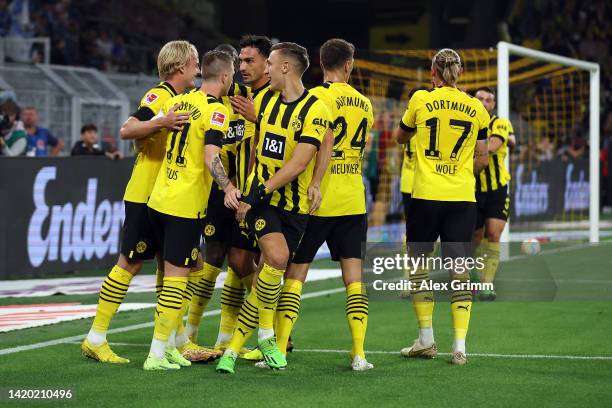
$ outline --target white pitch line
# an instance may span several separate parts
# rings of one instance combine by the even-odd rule
[[[490,353],[467,353],[468,356],[491,358],[529,359],[551,359],[574,360],[599,360],[608,361],[612,360],[612,356],[584,356],[562,355],[548,355],[526,354],[512,354]],[[352,350],[330,349],[295,349],[294,352],[302,353],[328,353],[349,354]],[[149,347],[151,344],[137,343],[129,343],[113,342],[109,345],[116,346],[139,347]],[[400,356],[399,351],[366,350],[366,354],[391,355],[395,355]],[[438,355],[447,356],[451,356],[453,353],[438,353]],[[73,344],[80,344],[80,342],[71,342],[66,343]]]
[[[85,335],[78,335],[42,342],[3,349],[0,349],[0,355],[6,355],[24,351],[33,350],[69,342],[79,341],[83,339]],[[153,327],[153,322],[149,322],[108,330],[109,334],[126,332],[146,328]],[[303,294],[301,299],[305,299],[323,296],[336,293],[343,292],[345,287],[338,288]],[[592,245],[587,243],[548,251],[543,251],[542,254],[548,254],[573,250]],[[220,309],[209,311],[210,312],[205,312],[203,316],[210,316],[220,314]],[[527,257],[527,255],[521,255],[514,257],[512,257],[508,260],[513,260],[522,259],[522,257]],[[602,242],[599,244],[608,243],[612,243],[612,242]],[[608,357],[601,357],[604,359],[608,359]]]
[[[535,359],[556,359],[579,360],[608,360],[612,361],[612,356],[582,356],[560,355],[542,355],[528,354],[530,355],[512,354],[486,353],[467,353],[468,356],[488,357],[495,358]],[[352,350],[318,349],[295,349],[295,352],[327,353],[350,353]],[[366,351],[366,354],[391,354],[400,355],[399,351],[377,351]],[[450,356],[453,353],[438,353],[438,355]]]
[[[26,351],[33,350],[65,343],[78,342],[82,341],[86,334],[82,334],[43,342],[9,348],[4,349],[0,349],[0,355],[6,355]],[[122,333],[140,329],[149,328],[154,326],[154,322],[148,322],[139,324],[122,327],[120,328],[111,329],[106,333],[111,334]],[[319,297],[346,291],[344,287],[338,288],[307,293],[301,296],[304,299]],[[220,309],[204,312],[203,317],[220,315]]]

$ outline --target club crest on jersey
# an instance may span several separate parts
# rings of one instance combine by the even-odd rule
[[[146,242],[142,241],[139,241],[136,246],[136,252],[140,254],[141,254],[145,252],[147,248],[147,246]]]
[[[150,105],[158,99],[158,95],[154,93],[150,93],[148,94],[147,94],[144,100],[144,103],[148,105]]]
[[[191,259],[195,261],[197,258],[198,254],[198,250],[197,248],[193,248],[191,252]]]
[[[204,232],[205,236],[206,236],[210,237],[211,236],[215,233],[215,229],[214,225],[210,224],[207,224],[205,227]]]
[[[300,131],[302,128],[302,121],[298,118],[294,118],[290,124],[292,129],[296,132]]]
[[[216,111],[215,110],[212,114],[210,121],[211,124],[219,126],[223,126],[225,122],[226,116],[226,115],[220,112]]]
[[[261,231],[266,225],[266,221],[262,218],[258,218],[255,223],[255,230],[257,231]]]

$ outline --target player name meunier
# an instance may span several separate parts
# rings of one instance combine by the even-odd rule
[[[357,163],[339,163],[335,164],[331,164],[330,167],[330,173],[333,174],[359,174],[359,164]]]
[[[381,280],[375,280],[373,283],[373,288],[378,291],[416,291],[420,290],[435,291],[458,290],[474,291],[489,290],[494,290],[494,284],[492,283],[477,282],[454,280],[447,282],[440,282],[424,281],[419,284],[404,279],[399,281],[389,282]]]

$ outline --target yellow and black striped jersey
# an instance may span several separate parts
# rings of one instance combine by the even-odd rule
[[[228,110],[230,114],[229,119],[229,125],[228,130],[222,142],[222,148],[220,154],[221,161],[230,179],[236,177],[236,153],[237,141],[244,137],[245,129],[248,125],[243,116],[235,112],[232,107],[230,97],[236,95],[248,96],[248,87],[242,84],[234,83],[230,88],[228,95],[221,98],[221,102]],[[216,188],[221,189],[214,181],[213,183]],[[254,124],[249,125],[254,128]]]
[[[237,139],[235,146],[235,158],[236,180],[236,187],[243,193],[245,192],[246,182],[249,175],[249,163],[253,146],[253,139],[255,135],[255,124],[249,121],[245,121],[245,127],[243,136]],[[267,83],[258,89],[252,90],[247,87],[247,91],[250,97],[255,98],[260,94],[263,94],[269,87],[269,83]]]
[[[148,200],[154,185],[165,153],[166,137],[167,131],[161,130],[148,137],[146,141],[140,141],[141,145],[135,161],[131,177],[127,185],[124,197],[125,201],[140,203],[146,203]],[[141,121],[151,120],[159,113],[165,103],[171,98],[176,96],[176,92],[172,86],[167,82],[163,82],[151,89],[144,95],[136,112],[130,115]]]
[[[477,140],[486,140],[489,121],[489,115],[480,101],[453,87],[446,86],[428,90],[422,90],[415,92],[409,102],[408,107],[399,126],[406,131],[416,131],[415,139],[416,169],[414,178],[412,198],[440,201],[458,201],[475,202],[475,178],[473,172],[474,153]]]
[[[190,112],[189,123],[185,124],[182,129],[174,131],[167,136],[166,154],[149,200],[148,206],[162,213],[179,217],[194,219],[203,218],[206,213],[206,207],[212,186],[213,178],[205,164],[205,145],[211,144],[221,147],[223,139],[228,130],[230,113],[222,103],[214,97],[207,95],[198,88],[190,92],[179,95],[167,102],[163,109],[169,109],[175,104],[180,104],[176,112]]]
[[[507,169],[505,161],[508,150],[508,139],[514,132],[510,121],[493,115],[490,120],[488,135],[489,140],[494,137],[498,138],[502,140],[502,144],[496,152],[489,155],[489,166],[483,169],[480,173],[476,180],[476,190],[484,192],[489,191],[493,191],[506,186],[510,179],[510,174]]]
[[[259,133],[259,140],[256,148],[255,169],[249,176],[248,183],[248,190],[256,177],[261,184],[268,180],[286,163],[290,160],[298,143],[308,143],[314,145],[318,149],[331,120],[331,115],[325,104],[307,90],[295,101],[288,103],[283,102],[280,93],[268,89],[257,96],[254,102],[257,119],[256,128]],[[315,161],[314,157],[306,167],[305,171],[288,184],[273,192],[269,204],[294,213],[307,214],[309,208],[307,189],[311,181]]]
[[[321,204],[315,215],[326,217],[362,214],[366,214],[365,192],[362,175],[362,162],[363,152],[374,120],[372,104],[368,98],[364,96],[347,83],[335,83],[327,82],[322,85],[311,89],[310,92],[318,97],[321,101],[325,102],[331,114],[334,134],[334,142],[332,156],[329,166],[321,183],[321,190],[323,197]]]
[[[413,188],[415,169],[416,165],[415,146],[415,139],[416,138],[412,137],[409,142],[405,144],[404,149],[403,159],[400,180],[400,192],[408,194],[412,194]]]

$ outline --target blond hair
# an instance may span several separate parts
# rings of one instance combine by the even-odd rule
[[[461,60],[459,54],[455,51],[446,47],[437,52],[432,59],[432,68],[434,68],[438,78],[442,79],[447,85],[455,86],[461,72]]]
[[[160,79],[166,80],[177,71],[181,68],[187,65],[192,57],[198,58],[198,52],[194,45],[186,41],[179,40],[166,43],[159,52],[157,60],[157,65]]]

